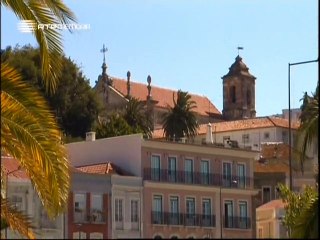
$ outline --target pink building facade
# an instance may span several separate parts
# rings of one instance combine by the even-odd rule
[[[71,164],[75,166],[86,164],[97,164],[109,159],[118,166],[134,176],[142,178],[142,202],[140,224],[141,222],[141,238],[255,238],[255,207],[253,203],[253,197],[257,194],[253,182],[254,160],[259,153],[250,150],[216,147],[209,145],[182,143],[143,139],[140,134],[74,143],[68,145]],[[115,224],[111,218],[110,226]],[[129,214],[131,209],[127,207]]]

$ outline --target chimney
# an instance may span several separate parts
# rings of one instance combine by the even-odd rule
[[[87,132],[86,135],[86,141],[95,141],[95,135],[96,133],[92,131],[93,132]]]
[[[209,122],[207,126],[206,139],[206,143],[209,144],[213,144],[212,128],[212,127],[210,123]]]

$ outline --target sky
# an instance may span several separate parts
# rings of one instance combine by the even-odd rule
[[[64,47],[65,55],[79,65],[93,88],[102,69],[103,55],[100,51],[104,43],[108,50],[106,54],[107,73],[111,76],[126,79],[127,70],[131,71],[131,81],[146,83],[149,74],[152,79],[151,85],[183,91],[208,97],[221,113],[223,106],[222,81],[221,77],[228,73],[229,68],[238,54],[237,46],[244,47],[239,53],[249,70],[256,78],[255,88],[257,117],[277,114],[288,108],[288,64],[318,59],[318,0],[151,0],[68,0],[64,3],[76,14],[78,24],[90,24],[90,30],[63,31]],[[318,62],[291,66],[291,108],[300,108],[303,92],[314,92],[318,79]],[[19,20],[12,12],[1,6],[1,47],[30,44],[38,46],[32,34],[20,32],[17,27]]]

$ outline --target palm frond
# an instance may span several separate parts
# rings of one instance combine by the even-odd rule
[[[14,208],[10,206],[10,203],[6,200],[2,198],[1,199],[1,220],[5,220],[12,230],[16,231],[21,234],[21,235],[26,236],[30,239],[35,239],[35,237],[33,231],[33,227],[31,224],[31,219],[26,215],[20,212]]]
[[[64,5],[62,1],[45,0],[41,1],[32,0],[26,1],[17,1],[1,0],[1,4],[13,11],[21,20],[32,20],[36,25],[33,32],[40,47],[40,51],[42,64],[42,73],[45,87],[48,93],[53,93],[55,91],[62,67],[61,55],[63,54],[62,46],[62,42],[60,30],[47,28],[38,28],[39,24],[54,24],[67,23],[75,20],[74,14]]]
[[[17,159],[30,178],[36,189],[42,202],[46,208],[50,217],[52,217],[63,211],[66,205],[69,188],[69,167],[65,147],[60,143],[61,134],[58,128],[53,115],[50,111],[43,96],[33,88],[22,81],[20,75],[13,69],[6,64],[1,64],[2,71],[1,72],[1,151],[6,153]]]

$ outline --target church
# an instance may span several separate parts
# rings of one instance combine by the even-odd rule
[[[223,87],[223,105],[222,114],[207,97],[194,94],[186,90],[191,95],[191,100],[195,102],[196,106],[195,111],[199,124],[243,119],[256,117],[255,104],[255,77],[249,73],[249,69],[243,61],[239,55],[235,58],[235,62],[231,65],[227,74],[222,77]],[[167,110],[168,106],[173,107],[173,95],[176,99],[177,94],[177,90],[162,88],[157,86],[153,86],[151,76],[147,76],[146,84],[131,81],[131,74],[129,70],[127,73],[127,78],[123,79],[107,75],[107,67],[104,56],[102,67],[102,72],[99,76],[94,88],[102,102],[107,113],[123,109],[131,96],[143,102],[154,124],[154,129],[161,129],[162,115]]]

